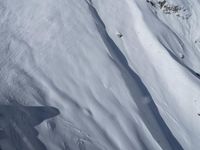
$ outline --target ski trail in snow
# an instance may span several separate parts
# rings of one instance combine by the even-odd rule
[[[106,30],[106,27],[103,22],[98,13],[92,4],[86,1],[88,5],[90,11],[93,18],[98,31],[111,56],[111,58],[116,65],[119,69],[124,80],[134,101],[138,107],[139,111],[140,109],[140,114],[146,126],[153,137],[157,142],[163,150],[183,150],[182,146],[180,145],[169,129],[159,113],[159,112],[148,90],[143,83],[139,77],[130,67],[125,57],[120,50],[113,41],[108,34]],[[148,103],[143,103],[143,101],[144,97],[148,97],[149,100]]]

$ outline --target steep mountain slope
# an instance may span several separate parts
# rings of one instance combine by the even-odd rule
[[[200,72],[199,33],[198,29],[199,23],[199,2],[190,0],[85,0],[0,0],[0,93],[1,97],[0,116],[0,145],[3,150],[126,150],[194,150],[199,149],[200,121]]]

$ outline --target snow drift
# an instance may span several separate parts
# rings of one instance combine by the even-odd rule
[[[198,1],[186,0],[68,0],[17,0],[0,0],[0,97],[0,147],[4,150],[128,150],[197,150],[200,145],[200,120],[199,116],[200,110],[200,52],[200,33],[198,29],[200,17],[199,9],[200,5]]]

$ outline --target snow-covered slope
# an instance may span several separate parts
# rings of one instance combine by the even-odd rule
[[[0,114],[0,147],[4,150],[137,150],[197,150],[200,146],[200,119],[199,115],[200,111],[200,33],[198,29],[200,22],[200,5],[198,1],[191,0],[58,0],[0,0]]]

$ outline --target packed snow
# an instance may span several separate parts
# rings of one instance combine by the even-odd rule
[[[200,2],[193,0],[55,0],[0,0],[0,137],[0,150],[137,150],[198,150],[200,146],[200,45],[200,33],[199,29],[200,21]]]

